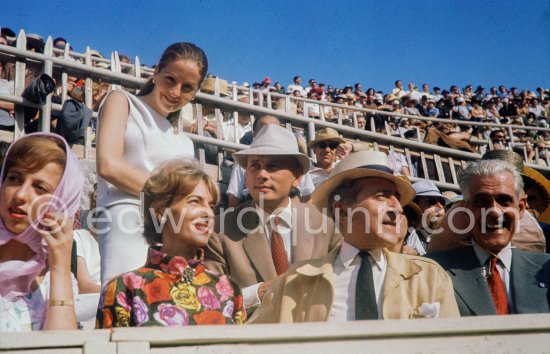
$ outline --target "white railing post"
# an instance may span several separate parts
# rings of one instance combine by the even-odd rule
[[[15,87],[14,94],[20,97],[23,92],[25,88],[26,58],[17,57],[15,65]],[[15,105],[15,117],[14,136],[14,140],[16,140],[25,134],[24,131],[25,119],[24,110],[24,106],[20,105]],[[17,38],[17,49],[26,50],[26,36],[24,30],[21,30]]]
[[[48,94],[45,102],[41,109],[40,126],[40,131],[45,132],[49,132],[51,123],[51,104],[52,94]],[[53,42],[51,36],[48,36],[47,40],[45,45],[44,54],[48,56],[53,56]],[[51,77],[53,74],[53,64],[51,60],[45,60],[43,64],[43,72]]]
[[[83,93],[84,103],[87,107],[91,109],[93,104],[93,99],[92,95],[93,89],[93,82],[89,74],[86,76]],[[84,158],[89,159],[91,155],[92,150],[91,143],[92,130],[89,125],[86,129],[85,143],[84,150]],[[85,66],[92,66],[91,56],[90,51],[89,45],[86,49],[85,60]]]

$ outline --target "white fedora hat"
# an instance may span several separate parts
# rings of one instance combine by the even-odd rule
[[[318,209],[322,210],[328,207],[328,199],[336,188],[345,182],[368,177],[376,177],[386,179],[394,183],[400,195],[400,203],[403,207],[413,200],[415,196],[415,192],[407,178],[393,175],[393,171],[389,166],[387,155],[385,153],[376,151],[363,151],[352,153],[337,164],[330,174],[328,179],[319,185],[312,194],[311,201]]]
[[[248,149],[242,150],[233,154],[233,156],[236,162],[243,167],[246,168],[248,156],[253,155],[285,156],[294,157],[299,163],[302,169],[302,174],[308,173],[311,163],[307,156],[299,152],[298,145],[296,138],[290,131],[277,125],[272,124],[268,124],[259,131]]]

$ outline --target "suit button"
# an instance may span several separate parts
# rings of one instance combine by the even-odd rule
[[[544,283],[543,282],[539,282],[538,285],[540,288],[546,288],[547,285]]]

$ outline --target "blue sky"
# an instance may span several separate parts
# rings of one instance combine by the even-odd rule
[[[192,41],[204,49],[210,61],[210,72],[230,81],[245,82],[261,81],[266,75],[286,86],[295,74],[302,76],[304,82],[311,78],[339,87],[360,82],[364,88],[373,87],[378,90],[389,91],[396,80],[446,88],[454,84],[460,87],[480,84],[486,87],[502,85],[534,90],[537,86],[550,87],[550,0],[511,1],[480,0],[458,0],[372,1],[368,0],[328,1],[255,0],[233,1],[214,0],[210,1],[127,1],[58,1],[26,0],[13,2],[0,15],[0,26],[68,39],[77,51],[83,51],[89,45],[105,54],[115,50],[133,57],[138,55],[142,63],[151,65],[157,61],[164,48],[176,41]]]

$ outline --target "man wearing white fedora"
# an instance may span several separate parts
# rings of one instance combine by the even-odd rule
[[[433,318],[459,316],[450,278],[436,262],[420,257],[388,252],[386,248],[394,246],[407,230],[402,207],[414,199],[415,193],[409,181],[399,176],[394,176],[384,153],[372,151],[351,153],[335,167],[327,180],[316,189],[312,196],[312,202],[321,210],[326,210],[333,215],[344,238],[341,246],[322,258],[298,263],[279,279],[264,297],[262,305],[248,322],[259,323],[329,321],[346,321],[366,319],[397,319],[421,317]]]
[[[296,139],[290,131],[274,124],[268,124],[259,131],[250,147],[234,154],[235,161],[246,169],[246,184],[252,199],[222,213],[217,217],[215,234],[210,238],[205,254],[205,263],[208,268],[231,276],[243,290],[244,303],[250,309],[259,304],[265,292],[278,276],[286,272],[291,263],[323,256],[339,244],[341,236],[335,233],[333,221],[313,207],[293,201],[289,197],[291,190],[297,188],[302,176],[310,169],[310,159],[299,152]]]

